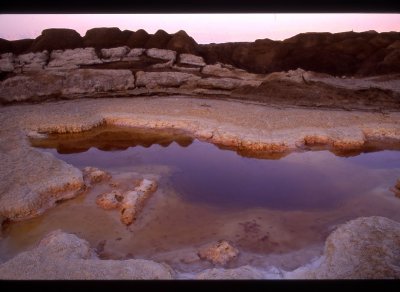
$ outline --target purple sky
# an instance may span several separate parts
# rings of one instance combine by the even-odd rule
[[[51,15],[31,14],[20,15],[14,14],[2,14],[0,18],[0,38],[12,40],[26,38],[36,38],[44,28],[69,28],[74,29],[83,36],[88,29],[95,27],[118,27],[122,30],[127,29],[134,31],[142,28],[151,34],[161,28],[170,34],[183,29],[199,43],[239,41],[252,41],[262,38],[269,38],[275,40],[282,40],[302,32],[333,32],[354,31],[358,32],[372,30],[379,32],[388,31],[400,31],[400,14],[113,14],[55,14]]]

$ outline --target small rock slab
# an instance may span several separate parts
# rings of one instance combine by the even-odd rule
[[[198,255],[201,259],[207,260],[215,264],[225,265],[226,264],[233,259],[239,254],[239,250],[233,246],[226,240],[222,240],[215,243],[211,244],[205,246],[199,250]]]

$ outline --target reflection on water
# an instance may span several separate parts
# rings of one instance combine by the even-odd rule
[[[110,128],[101,128],[82,134],[55,135],[46,140],[31,141],[34,145],[79,168],[93,166],[110,171],[113,175],[113,179],[126,187],[133,187],[134,177],[155,176],[159,182],[159,188],[135,224],[128,229],[120,223],[118,211],[103,211],[95,205],[95,196],[111,187],[106,183],[98,185],[85,195],[63,203],[38,218],[6,225],[4,232],[5,237],[0,243],[0,254],[4,259],[33,245],[49,231],[59,228],[85,238],[94,246],[102,242],[102,256],[106,258],[149,257],[175,265],[191,262],[199,245],[213,240],[224,239],[231,240],[242,252],[240,257],[232,263],[232,267],[255,261],[249,254],[261,254],[266,256],[286,253],[317,245],[321,248],[326,237],[336,225],[356,217],[377,215],[384,216],[400,221],[400,201],[388,190],[400,176],[400,151],[364,152],[357,156],[345,157],[337,156],[328,151],[314,151],[286,154],[280,159],[260,153],[236,152],[219,148],[215,145],[195,140],[176,130],[162,131]],[[294,268],[311,258],[298,256],[286,262],[286,267]],[[177,249],[182,249],[178,255],[172,251]],[[254,157],[270,158],[260,160]]]

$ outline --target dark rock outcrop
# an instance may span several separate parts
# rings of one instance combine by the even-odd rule
[[[40,52],[46,50],[50,51],[55,50],[61,50],[78,48],[83,46],[82,39],[79,33],[74,30],[70,29],[44,29],[41,35],[34,40],[32,45],[28,51],[35,52]]]
[[[166,47],[167,49],[175,51],[179,53],[199,54],[198,53],[198,45],[194,39],[188,35],[185,31],[181,30],[179,32],[175,33],[169,41]]]
[[[20,55],[18,54],[23,54],[29,52],[30,48],[34,42],[34,39],[20,39],[22,40],[11,41],[12,51],[15,54]]]
[[[3,53],[12,52],[12,46],[10,41],[0,38],[0,51],[1,55]]]
[[[141,29],[139,31],[133,32],[127,40],[127,41],[126,45],[130,47],[131,48],[144,48],[146,44],[147,41],[149,40],[150,36],[145,30]]]
[[[85,47],[93,47],[97,49],[117,47],[125,45],[128,38],[130,37],[131,33],[122,32],[119,28],[115,27],[107,28],[103,27],[101,28],[95,28],[88,30],[83,38],[83,43]]]
[[[151,35],[145,45],[145,48],[155,48],[162,49],[166,48],[166,47],[172,36],[163,30],[159,30],[153,35]]]
[[[273,41],[268,39],[258,40],[252,43],[230,43],[199,45],[201,54],[207,63],[220,62],[233,65],[255,73],[270,73],[276,71],[294,70],[298,68],[336,75],[369,75],[398,73],[400,69],[398,47],[397,43],[400,39],[400,33],[396,32],[378,33],[373,31],[359,33],[351,32],[335,33],[302,33],[282,41]]]

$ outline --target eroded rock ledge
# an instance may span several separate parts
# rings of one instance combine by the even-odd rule
[[[230,98],[271,104],[331,108],[400,111],[400,95],[399,76],[395,75],[355,78],[335,78],[334,76],[307,71],[299,68],[285,72],[276,72],[269,74],[254,74],[225,63],[207,64],[201,56],[164,49],[152,48],[131,48],[123,46],[102,49],[97,51],[92,47],[37,52],[15,55],[11,53],[2,54],[0,60],[1,81],[0,86],[0,103],[4,104],[25,101],[41,101],[49,99],[68,99],[88,97],[127,97],[182,94],[192,96],[212,96],[216,98]]]

